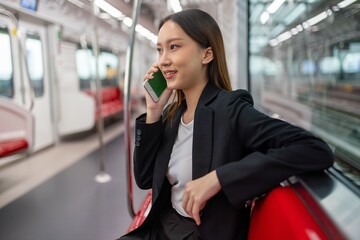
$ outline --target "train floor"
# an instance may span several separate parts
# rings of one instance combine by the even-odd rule
[[[95,182],[95,176],[100,172],[98,140],[95,133],[81,140],[62,142],[39,152],[28,158],[18,161],[0,169],[0,239],[13,240],[73,240],[108,240],[115,239],[126,232],[132,220],[128,210],[126,181],[127,177],[124,147],[123,128],[122,123],[117,126],[110,126],[105,133],[105,170],[112,178],[110,182],[104,183]],[[147,192],[138,189],[134,183],[134,208],[138,209]]]

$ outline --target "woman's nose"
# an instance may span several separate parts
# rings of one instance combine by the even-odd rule
[[[170,65],[171,61],[167,53],[165,52],[164,51],[161,55],[160,57],[159,55],[158,61],[158,65],[161,66],[166,66]]]

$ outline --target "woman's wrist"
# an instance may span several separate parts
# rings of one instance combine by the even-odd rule
[[[162,111],[156,110],[148,110],[146,116],[146,123],[153,123],[159,121],[159,120],[161,117]]]

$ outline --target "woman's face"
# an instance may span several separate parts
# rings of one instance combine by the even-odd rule
[[[158,35],[158,41],[157,46],[159,54],[158,59],[158,65],[166,79],[168,88],[186,90],[196,86],[197,84],[206,82],[206,64],[204,64],[205,49],[201,48],[198,43],[193,40],[190,36],[188,36],[178,24],[170,20],[165,23],[161,28]]]

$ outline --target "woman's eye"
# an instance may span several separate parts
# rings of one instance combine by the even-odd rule
[[[170,45],[170,49],[174,49],[178,47],[177,45]]]
[[[161,54],[162,53],[162,49],[158,48],[157,49],[158,53]]]

